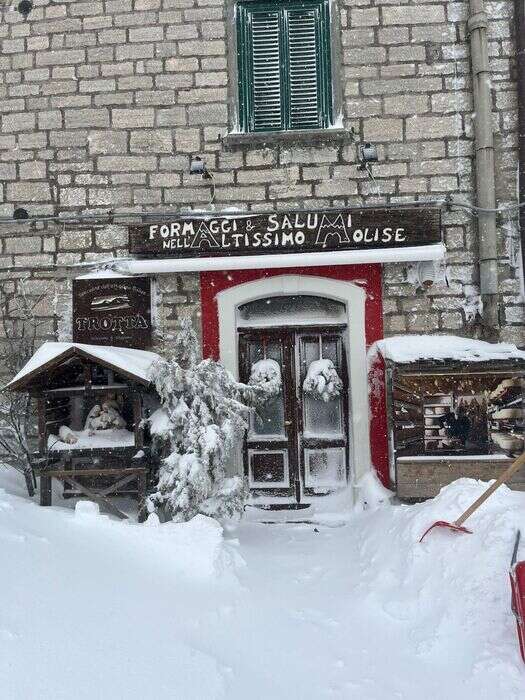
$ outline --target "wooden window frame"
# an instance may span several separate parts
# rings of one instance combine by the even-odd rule
[[[288,452],[286,448],[280,449],[277,446],[270,449],[249,447],[247,450],[247,469],[249,480],[250,489],[263,489],[266,491],[272,489],[291,489],[290,469]],[[254,470],[252,458],[261,453],[270,455],[275,454],[282,455],[283,459],[283,480],[279,482],[259,482],[254,479]]]
[[[296,2],[292,0],[244,0],[235,4],[234,18],[235,22],[236,74],[238,117],[240,132],[246,134],[270,133],[277,134],[300,132],[313,132],[328,129],[334,125],[335,94],[332,80],[333,72],[333,34],[331,0],[300,0]],[[277,129],[257,128],[255,124],[252,94],[253,75],[250,52],[249,14],[255,10],[281,13],[281,17],[285,17],[285,11],[291,9],[316,9],[319,8],[319,20],[316,26],[319,47],[317,53],[317,60],[319,81],[318,90],[318,103],[320,107],[320,118],[316,126],[292,125],[291,112],[288,84],[289,79],[288,66],[288,34],[283,21],[280,21],[280,45],[283,58],[280,74],[281,78],[281,105],[282,127]]]

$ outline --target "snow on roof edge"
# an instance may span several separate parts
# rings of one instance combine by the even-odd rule
[[[377,354],[398,364],[404,364],[421,360],[452,360],[468,362],[480,362],[492,360],[509,360],[516,359],[525,360],[525,351],[518,349],[514,344],[506,343],[495,343],[450,335],[436,335],[400,335],[382,339],[372,344],[368,352],[368,359],[370,365]]]
[[[79,275],[74,278],[78,280],[91,279],[105,279],[122,278],[126,279],[130,278],[130,276],[111,269],[103,268],[105,269],[95,269],[87,273]]]
[[[153,352],[115,346],[101,346],[69,342],[45,342],[15,376],[3,389],[7,389],[28,375],[44,367],[51,362],[65,354],[71,349],[78,348],[94,358],[110,364],[123,371],[134,375],[146,382],[151,382],[151,369],[155,361],[161,357]]]

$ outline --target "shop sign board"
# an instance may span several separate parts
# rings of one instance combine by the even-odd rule
[[[402,248],[441,243],[441,224],[439,207],[423,207],[359,208],[244,214],[235,215],[226,213],[181,215],[165,221],[133,225],[129,226],[129,249],[132,254],[178,258],[199,258],[259,255],[263,254],[302,253]]]
[[[151,293],[151,279],[146,277],[110,277],[106,278],[91,278],[73,280],[73,342],[101,345],[125,347],[139,349],[148,349],[152,344]]]

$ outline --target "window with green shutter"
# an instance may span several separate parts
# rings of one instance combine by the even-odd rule
[[[265,2],[242,2],[237,5],[237,39],[239,79],[239,109],[241,130],[247,132],[274,131],[327,128],[332,123],[332,89],[331,80],[329,14],[328,0],[277,0]]]

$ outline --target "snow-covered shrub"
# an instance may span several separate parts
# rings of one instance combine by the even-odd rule
[[[335,399],[340,395],[343,388],[343,384],[332,361],[328,359],[321,359],[313,361],[309,366],[303,385],[304,392],[317,398],[325,402]]]
[[[175,342],[172,357],[158,361],[154,369],[154,383],[162,405],[150,418],[150,429],[156,445],[163,449],[164,456],[160,467],[158,485],[147,501],[150,512],[156,511],[164,520],[187,521],[198,513],[219,518],[237,517],[242,513],[247,495],[247,488],[242,477],[226,477],[225,466],[233,444],[242,438],[250,411],[249,404],[253,403],[260,391],[236,381],[222,365],[210,359],[197,362],[198,341],[190,321],[184,322]]]
[[[252,364],[250,376],[248,383],[251,386],[260,387],[264,392],[265,399],[277,396],[281,393],[282,383],[281,369],[277,361],[270,359],[262,359]]]

